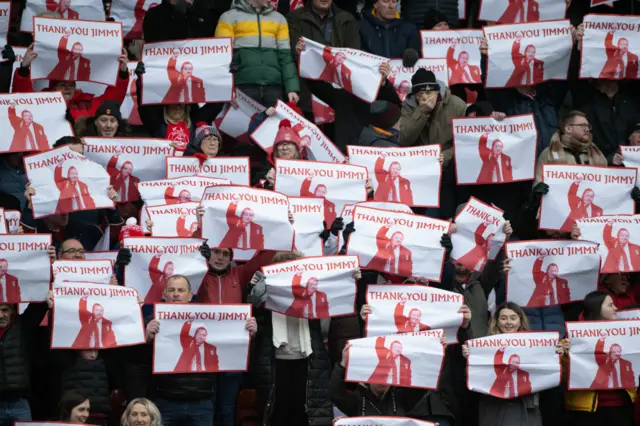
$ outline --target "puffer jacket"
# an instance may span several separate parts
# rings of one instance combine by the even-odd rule
[[[284,16],[273,10],[273,6],[270,2],[267,7],[258,11],[246,0],[234,0],[232,8],[221,16],[214,37],[231,37],[233,44],[233,63],[236,68],[235,77],[235,84],[239,85],[246,84],[265,86],[283,86],[286,93],[299,92],[300,88],[296,67],[291,52],[291,46],[287,21]]]
[[[412,48],[419,52],[421,48],[419,32],[415,25],[403,19],[397,14],[396,19],[389,22],[385,22],[379,19],[375,14],[375,10],[368,10],[363,12],[362,20],[359,23],[359,30],[361,38],[362,50],[380,56],[388,58],[402,58],[404,50],[408,48]]]
[[[55,367],[61,373],[60,384],[60,396],[71,390],[79,391],[87,396],[91,402],[91,414],[107,416],[111,413],[110,394],[110,390],[118,388],[110,383],[117,383],[114,376],[110,381],[110,375],[108,371],[107,363],[102,350],[96,360],[88,360],[81,357],[77,351],[53,351],[52,356]],[[111,368],[111,376],[116,375],[118,370],[117,368]]]
[[[457,27],[459,22],[458,8],[459,0],[402,0],[401,5],[401,13],[404,18],[413,23],[419,28],[423,29],[424,17],[428,9],[433,9],[438,11],[445,15],[450,26]]]

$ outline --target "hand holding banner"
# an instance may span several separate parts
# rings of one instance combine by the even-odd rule
[[[153,237],[180,237],[184,238],[199,237],[199,224],[196,209],[199,203],[195,202],[164,205],[150,207],[146,207],[147,214],[149,218],[153,223],[151,231]]]
[[[113,266],[110,260],[106,259],[102,260],[56,260],[51,267],[53,275],[53,281],[55,285],[66,285],[66,283],[79,283],[106,284],[110,284],[114,275]]]
[[[461,84],[482,84],[481,68],[481,56],[479,47],[483,36],[482,30],[447,30],[443,31],[437,30],[421,30],[422,50],[422,58],[446,58],[446,63],[448,70],[448,85]]]
[[[294,222],[293,226],[295,233],[294,249],[303,253],[306,257],[317,256],[322,256],[324,253],[324,243],[319,234],[325,229],[323,224],[324,216],[324,200],[317,198],[289,197],[290,210],[294,218]]]
[[[249,157],[220,157],[208,158],[202,165],[197,157],[167,157],[167,179],[195,176],[229,180],[232,184],[250,186],[250,172]]]
[[[581,219],[575,222],[580,231],[580,239],[597,243],[601,261],[600,273],[622,273],[640,271],[640,215],[630,216],[606,216]]]
[[[0,287],[0,303],[42,302],[46,300],[51,279],[51,266],[49,258],[48,249],[52,242],[51,234],[30,234],[22,235],[2,234],[0,238],[0,251],[2,252],[0,260],[0,279],[4,280],[4,285]]]
[[[401,101],[404,101],[411,92],[412,87],[411,82],[412,77],[418,69],[423,68],[433,72],[437,81],[442,82],[445,86],[449,86],[450,81],[446,59],[420,59],[411,67],[405,67],[402,60],[393,60],[389,61],[390,69],[390,73],[387,80],[393,84],[397,94]]]

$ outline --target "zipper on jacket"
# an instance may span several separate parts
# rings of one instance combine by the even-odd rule
[[[218,274],[217,279],[218,279],[219,293],[219,302],[217,303],[221,304],[223,303],[222,298],[222,282],[220,277]]]
[[[261,24],[260,15],[261,14],[257,13],[257,17],[258,31],[259,43],[258,47],[261,48],[262,41],[261,28]]]
[[[597,403],[598,397],[598,391],[594,392],[594,395],[592,403],[591,412],[595,412],[596,410]]]

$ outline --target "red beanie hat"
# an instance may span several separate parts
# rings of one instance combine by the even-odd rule
[[[145,236],[144,230],[141,226],[137,224],[137,218],[131,217],[127,219],[125,225],[121,229],[118,240],[120,243],[124,238],[131,237],[140,237]]]
[[[299,136],[296,131],[292,129],[290,120],[285,119],[280,122],[278,131],[274,140],[274,148],[278,143],[285,142],[291,142],[295,144],[299,150],[300,148],[300,140]]]

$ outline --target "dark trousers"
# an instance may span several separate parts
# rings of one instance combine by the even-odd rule
[[[308,424],[308,420],[305,407],[306,403],[306,391],[308,371],[308,358],[298,360],[275,360],[275,397],[274,410],[271,418],[270,425],[275,426],[299,426]]]
[[[161,414],[164,426],[212,426],[214,418],[214,407],[211,399],[206,399],[191,401],[172,401],[160,398],[157,398],[155,402]]]
[[[27,400],[23,398],[7,398],[9,399],[0,400],[0,426],[12,426],[15,421],[30,421],[32,418],[29,404]]]
[[[215,400],[214,404],[216,417],[216,426],[235,426],[236,406],[237,398],[242,378],[242,373],[236,372],[222,372],[217,374],[217,382]]]
[[[569,426],[634,426],[633,413],[633,405],[630,403],[620,407],[600,407],[594,412],[581,412],[573,411],[568,414],[569,422]]]
[[[282,86],[267,86],[248,84],[243,84],[235,86],[241,91],[254,100],[260,103],[267,108],[276,105],[277,100],[284,100],[284,91]]]

